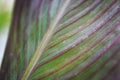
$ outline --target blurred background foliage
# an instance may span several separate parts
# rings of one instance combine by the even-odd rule
[[[14,0],[0,0],[0,63],[1,65],[1,60],[2,60],[5,47],[5,46],[7,39],[8,34],[11,21],[12,13],[14,2]]]
[[[10,23],[12,12],[13,4],[14,0],[0,0],[0,30],[1,30],[5,27],[10,27],[8,26]]]

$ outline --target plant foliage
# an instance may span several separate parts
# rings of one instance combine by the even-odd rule
[[[111,80],[116,79],[114,80],[119,80],[120,78],[117,74],[120,74],[120,21],[120,0],[16,0],[12,22],[8,41],[3,62],[0,74],[2,80]]]

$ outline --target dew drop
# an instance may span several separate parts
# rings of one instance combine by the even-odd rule
[[[66,41],[63,41],[63,43],[66,43]]]
[[[81,29],[81,27],[78,27],[78,29]]]
[[[75,44],[71,46],[73,47],[77,46],[75,45]]]

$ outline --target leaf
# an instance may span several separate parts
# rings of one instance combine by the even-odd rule
[[[14,11],[11,28],[7,45],[3,62],[0,74],[1,78],[0,79],[5,80],[5,79],[10,80],[80,80],[78,79],[85,80],[102,80],[106,79],[110,80],[113,78],[117,80],[120,77],[116,77],[111,73],[120,74],[119,68],[120,54],[120,29],[119,31],[120,23],[120,7],[119,0],[28,0],[16,0]]]

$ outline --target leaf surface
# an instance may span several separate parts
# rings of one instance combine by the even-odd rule
[[[85,80],[102,80],[106,78],[109,80],[115,77],[110,73],[110,77],[108,74],[113,71],[118,75],[120,72],[115,70],[115,68],[119,69],[119,65],[120,57],[119,59],[120,53],[120,14],[120,1],[118,0],[61,0],[32,0],[28,1],[28,0],[23,1],[17,0],[16,3],[13,16],[13,21],[11,27],[10,33],[3,63],[1,70],[1,74],[3,75],[2,79],[7,79],[14,80],[18,79],[25,80],[80,80],[78,79]],[[120,79],[117,77],[114,79]]]

